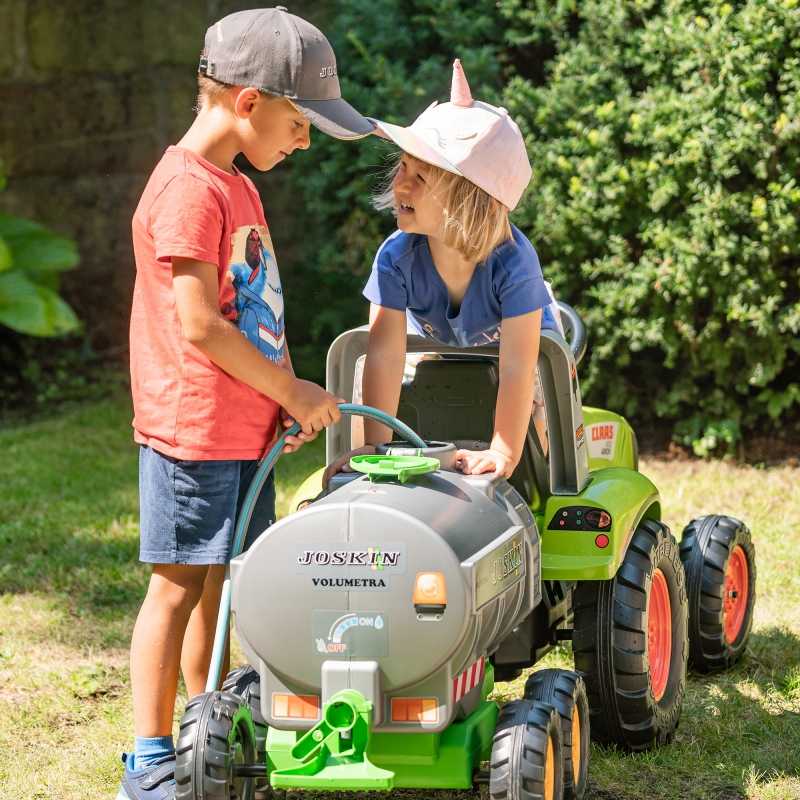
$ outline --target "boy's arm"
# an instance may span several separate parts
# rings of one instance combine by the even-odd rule
[[[365,404],[375,407],[392,415],[396,415],[398,407],[405,362],[407,325],[405,312],[372,304],[370,311],[370,331],[367,354],[364,371],[362,396]],[[391,440],[393,434],[389,428],[375,421],[364,419],[365,443],[371,445],[381,444]]]
[[[494,432],[489,451],[459,451],[458,458],[462,470],[468,474],[496,471],[508,478],[520,460],[532,412],[536,369],[538,357],[542,311],[538,310],[518,316],[504,319],[501,324],[499,371],[499,386],[495,414]]]
[[[285,445],[282,452],[285,454],[296,452],[302,445],[315,440],[318,435],[317,431],[307,434],[301,430],[295,435],[287,435],[285,439]],[[280,423],[284,429],[288,429],[294,424],[295,420],[288,412],[285,407],[281,406],[279,416]],[[285,341],[285,357],[284,368],[294,376],[295,375],[288,343],[288,338]],[[282,431],[278,429],[276,436],[280,435]]]
[[[185,258],[172,258],[173,284],[177,310],[184,337],[219,367],[232,376],[272,399],[285,408],[300,424],[307,435],[317,431],[340,419],[336,398],[314,383],[298,379],[291,372],[271,362],[240,333],[238,329],[221,315],[218,308],[218,270],[216,265]]]

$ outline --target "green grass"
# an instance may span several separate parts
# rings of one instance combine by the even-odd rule
[[[97,800],[113,796],[119,781],[119,753],[130,746],[132,731],[127,655],[130,632],[147,583],[148,569],[138,563],[136,451],[131,439],[127,399],[71,409],[61,416],[0,431],[0,793],[2,800]],[[652,753],[631,755],[593,747],[590,767],[591,797],[607,800],[800,799],[800,514],[799,469],[787,467],[763,469],[716,462],[671,462],[645,458],[642,468],[661,489],[667,522],[677,534],[693,515],[720,510],[744,518],[753,530],[758,562],[758,597],[753,635],[747,657],[731,671],[714,677],[691,675],[681,723],[673,744]],[[322,460],[321,441],[282,461],[278,468],[279,503],[284,511],[291,489]],[[568,647],[551,654],[542,665],[571,665]],[[522,681],[498,685],[497,697],[511,697],[521,691]],[[425,798],[431,793],[402,792],[405,798]]]

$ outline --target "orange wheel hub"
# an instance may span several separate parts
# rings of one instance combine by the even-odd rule
[[[667,685],[671,660],[672,629],[671,620],[671,609],[668,585],[665,577],[661,569],[655,569],[648,604],[648,658],[652,691],[656,702],[663,697]]]
[[[724,582],[724,601],[723,608],[724,630],[726,642],[732,646],[741,632],[748,604],[749,580],[749,569],[746,555],[742,547],[738,544],[733,550],[728,561]]]
[[[555,773],[555,761],[554,750],[551,736],[548,736],[547,744],[545,765],[544,786],[545,791],[544,795],[546,800],[555,800],[554,795]]]
[[[581,728],[579,711],[578,711],[577,703],[573,708],[572,719],[572,745],[571,749],[573,776],[573,784],[576,785],[579,779],[581,763]]]

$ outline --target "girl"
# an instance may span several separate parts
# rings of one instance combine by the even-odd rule
[[[403,150],[386,191],[377,198],[377,207],[394,209],[399,229],[384,242],[377,254],[363,295],[371,302],[370,335],[363,382],[363,402],[394,414],[397,410],[405,362],[407,323],[418,332],[445,344],[468,347],[499,341],[499,384],[493,437],[488,449],[480,451],[459,450],[456,465],[466,474],[493,472],[508,478],[520,460],[532,409],[541,440],[546,445],[544,410],[534,399],[541,325],[560,329],[550,306],[554,301],[543,278],[537,255],[529,241],[508,219],[530,181],[531,170],[521,132],[505,110],[472,99],[461,64],[455,60],[450,103],[432,105],[408,128],[377,121],[379,134],[394,141]],[[371,446],[390,440],[391,432],[379,423],[364,420],[364,441]]]

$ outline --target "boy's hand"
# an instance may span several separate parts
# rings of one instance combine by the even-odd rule
[[[317,438],[318,433],[306,434],[301,430],[295,435],[286,436],[284,447],[282,453],[287,454],[295,452],[305,443],[310,442]],[[282,426],[286,429],[290,428],[295,422],[294,418],[289,415],[285,408],[280,408],[280,421]],[[281,435],[279,430],[278,435]]]
[[[344,400],[335,397],[313,382],[295,378],[290,399],[286,403],[286,412],[300,424],[304,434],[310,435],[320,431],[326,427],[339,421],[341,417],[338,406]]]
[[[327,467],[323,475],[323,488],[327,489],[330,479],[339,472],[353,472],[348,463],[352,457],[358,455],[372,455],[376,453],[376,447],[371,445],[367,445],[348,452],[338,458]]]
[[[456,452],[455,466],[466,475],[474,475],[491,472],[506,478],[510,477],[516,465],[511,457],[499,451],[491,449],[476,451],[461,449]]]

